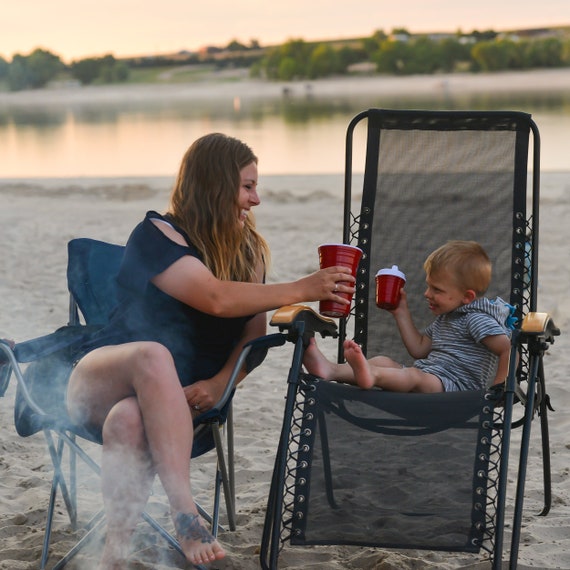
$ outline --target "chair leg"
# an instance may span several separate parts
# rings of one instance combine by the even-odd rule
[[[45,430],[44,434],[47,441],[49,450],[54,468],[54,480],[60,488],[72,527],[75,528],[77,520],[77,508],[74,496],[67,484],[63,472],[63,454],[65,446],[65,442],[60,436],[58,443],[57,448],[50,431]]]
[[[54,471],[46,519],[46,524],[40,566],[40,570],[45,570],[49,556],[49,550],[58,486],[61,492],[71,524],[74,529],[77,525],[76,478],[76,460],[78,455],[95,473],[100,473],[100,466],[76,443],[74,435],[56,431],[58,438],[57,446],[51,431],[47,427],[43,430]],[[84,527],[89,531],[83,538],[52,570],[62,568],[80,549],[79,544],[84,545],[101,523],[98,519],[103,513],[99,513]],[[70,453],[70,483],[68,487],[63,471],[63,455],[65,448],[66,443]]]
[[[333,483],[332,472],[330,460],[328,437],[328,433],[326,429],[326,423],[323,417],[319,414],[318,419],[321,438],[321,449],[325,483],[326,494],[329,505],[333,509],[338,509],[338,506],[335,501]]]
[[[513,520],[510,557],[509,570],[516,570],[519,549],[525,484],[532,419],[534,414],[534,410],[536,387],[536,383],[539,367],[540,358],[534,357],[529,364],[529,372],[527,397],[521,442],[521,446],[515,500],[515,504]]]
[[[218,488],[216,491],[216,497],[213,516],[217,518],[219,511],[219,493],[220,479],[222,484],[225,498],[229,527],[232,532],[236,529],[235,514],[235,496],[232,490],[232,484],[226,463],[224,452],[222,437],[218,428],[214,426],[213,433],[218,460],[217,473],[216,477],[217,481],[216,484]],[[214,527],[217,531],[217,519]]]
[[[508,482],[509,460],[513,406],[514,402],[514,378],[509,378],[507,385],[507,389],[504,400],[503,428],[502,439],[500,447],[500,466],[497,495],[495,518],[495,531],[492,558],[492,570],[501,570],[503,566],[502,563],[502,557],[504,545],[504,534],[506,502],[506,497]],[[511,360],[511,367],[514,361]]]
[[[550,510],[552,502],[552,489],[551,468],[550,449],[549,436],[548,413],[549,404],[548,397],[546,393],[545,380],[542,357],[539,366],[539,388],[541,392],[541,398],[539,406],[540,423],[542,444],[543,466],[544,496],[544,504],[543,509],[538,516],[546,516]]]
[[[96,534],[101,528],[104,522],[104,513],[102,509],[95,515],[87,525],[88,531],[58,563],[53,566],[52,570],[61,570],[94,538]]]
[[[56,476],[54,473],[54,477],[52,480],[49,502],[46,517],[46,525],[44,533],[44,537],[40,565],[40,570],[45,570],[49,555],[49,548],[51,537],[52,526],[55,507],[55,502],[57,494],[57,488],[58,484],[56,480]]]
[[[235,512],[235,453],[234,438],[233,415],[233,405],[230,403],[227,417],[225,425],[227,450],[228,468],[228,475],[230,494],[234,508],[234,514]]]
[[[279,553],[279,539],[281,519],[281,511],[283,495],[282,491],[284,474],[280,468],[283,464],[282,455],[286,452],[280,445],[277,451],[266,509],[265,519],[263,528],[260,555],[260,565],[263,570],[276,570]]]
[[[48,429],[44,429],[44,434],[54,470],[51,487],[50,495],[46,517],[46,521],[40,566],[40,570],[45,570],[49,556],[49,549],[58,487],[60,488],[71,523],[74,528],[77,520],[76,506],[66,484],[62,468],[62,459],[65,441],[61,437],[56,445],[51,433]]]
[[[70,497],[72,504],[74,506],[73,515],[74,513],[73,519],[71,522],[73,530],[77,527],[77,455],[74,447],[69,447],[69,475]],[[75,435],[71,434],[70,436],[75,443],[76,440]]]
[[[211,519],[211,532],[216,539],[218,535],[219,515],[221,494],[222,482],[221,480],[222,478],[221,474],[218,468],[216,468],[215,476],[214,493],[213,509]]]
[[[304,350],[302,334],[295,340],[295,347],[287,381],[288,385],[280,437],[277,450],[269,493],[260,549],[260,563],[263,570],[272,570],[277,568],[279,552],[279,546],[281,530],[281,519],[284,493],[283,489],[286,475],[290,428],[294,414],[295,404],[300,378]]]

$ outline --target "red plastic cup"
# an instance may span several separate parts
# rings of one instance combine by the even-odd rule
[[[320,245],[318,248],[320,267],[322,269],[333,266],[340,266],[349,268],[353,276],[356,277],[358,265],[362,256],[362,250],[358,247],[346,244],[329,243]],[[325,316],[338,318],[347,316],[350,312],[350,305],[344,305],[334,301],[324,300],[319,302],[319,312]],[[352,302],[352,293],[348,293],[338,292],[338,295]]]
[[[405,274],[399,270],[398,265],[394,265],[390,268],[385,268],[378,271],[376,275],[376,303],[379,308],[390,310],[395,309],[399,304],[401,296],[401,289],[404,287],[406,280]]]

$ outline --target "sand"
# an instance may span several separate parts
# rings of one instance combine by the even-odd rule
[[[66,242],[79,235],[123,244],[132,228],[149,209],[165,209],[171,179],[108,179],[0,180],[0,242],[2,249],[2,271],[0,275],[0,336],[22,341],[51,331],[66,322],[68,300],[65,280]],[[542,476],[537,424],[534,429],[527,480],[519,568],[570,569],[570,466],[568,460],[570,420],[567,371],[570,366],[570,302],[567,294],[570,275],[568,256],[570,201],[570,172],[545,173],[542,179],[539,310],[550,312],[563,332],[545,358],[547,386],[556,412],[550,415],[550,432],[552,451],[553,507],[548,517],[540,517]],[[259,569],[258,553],[273,462],[279,434],[291,349],[287,346],[272,351],[264,364],[242,384],[235,399],[238,530],[219,536],[229,555],[216,569]],[[270,281],[294,279],[317,268],[316,247],[321,242],[340,239],[342,222],[341,177],[282,177],[267,177],[261,188],[263,203],[257,210],[258,225],[270,244],[274,256]],[[29,570],[38,568],[51,479],[51,463],[40,434],[24,440],[16,434],[12,420],[15,389],[13,381],[0,404],[0,563],[0,570]],[[476,556],[457,554],[332,546],[317,548],[286,547],[280,558],[280,567],[290,569],[376,569],[381,570],[465,569],[477,570],[489,567]],[[134,539],[132,560],[127,568],[164,570],[184,567],[179,559],[141,522]],[[70,531],[63,506],[57,507],[53,553],[63,555],[75,535]],[[81,521],[100,506],[100,496],[95,479],[80,488]],[[211,458],[193,463],[193,479],[198,499],[203,498],[213,463]],[[151,511],[168,524],[167,506],[158,483],[151,501]],[[95,569],[101,545],[97,543],[70,568]],[[334,355],[333,340],[323,343],[324,351]]]

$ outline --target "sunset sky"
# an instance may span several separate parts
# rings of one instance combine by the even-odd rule
[[[570,0],[478,0],[473,3],[458,0],[235,0],[94,0],[13,0],[3,3],[1,14],[0,55],[9,60],[16,53],[26,55],[39,46],[58,55],[65,61],[110,53],[118,57],[154,53],[169,53],[183,49],[195,50],[204,45],[224,46],[234,39],[247,44],[254,38],[264,45],[278,44],[293,38],[313,40],[369,36],[376,30],[390,31],[396,27],[405,27],[411,32],[436,31],[508,30],[517,28],[570,25]]]

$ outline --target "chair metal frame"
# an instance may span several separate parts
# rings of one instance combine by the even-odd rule
[[[505,501],[509,468],[509,455],[511,428],[523,427],[516,476],[516,492],[511,541],[509,552],[509,569],[514,570],[517,565],[524,498],[524,491],[532,421],[538,412],[540,421],[543,456],[544,504],[540,515],[545,516],[551,508],[551,485],[548,430],[548,411],[551,407],[545,387],[543,356],[560,332],[548,314],[537,312],[537,279],[533,278],[531,287],[523,293],[517,294],[517,311],[521,319],[513,335],[509,377],[504,384],[499,407],[495,405],[494,431],[499,441],[498,477],[495,489],[497,496],[489,547],[484,548],[492,560],[492,570],[501,569],[504,546]],[[295,471],[299,454],[299,433],[301,422],[296,413],[297,400],[305,398],[299,393],[308,376],[302,372],[303,355],[309,338],[317,332],[322,333],[322,321],[331,321],[314,315],[310,319],[299,315],[311,309],[293,311],[286,307],[284,312],[278,311],[271,323],[279,327],[286,339],[294,344],[292,363],[287,380],[288,386],[284,415],[269,495],[260,556],[261,567],[265,569],[277,569],[279,554],[285,543],[291,539],[292,520],[297,516],[291,473]],[[365,251],[363,259],[367,257],[366,235],[362,237],[361,226],[369,223],[361,217],[366,211],[366,205],[355,212],[348,207],[352,202],[353,137],[356,126],[364,120],[389,119],[405,112],[420,123],[432,120],[467,120],[474,115],[477,120],[496,119],[495,113],[447,111],[441,112],[387,111],[371,109],[358,114],[349,124],[346,137],[345,200],[343,242],[361,247]],[[532,213],[530,219],[517,219],[518,227],[516,249],[522,253],[516,261],[526,268],[520,269],[517,284],[529,270],[533,276],[538,275],[538,251],[540,160],[540,139],[537,125],[529,118],[529,128],[533,138]],[[342,343],[350,326],[354,329],[356,339],[366,353],[366,335],[357,338],[366,318],[366,304],[369,298],[368,285],[357,289],[354,306],[348,319],[340,319],[338,332],[329,323],[325,325],[326,335],[338,337],[338,360],[342,363]],[[514,418],[514,407],[520,401],[523,405],[522,417]],[[506,119],[518,119],[521,113],[503,113]],[[527,231],[533,246],[531,254],[526,248]],[[520,375],[518,364],[522,359],[526,373]],[[359,275],[357,281],[366,282],[370,277]],[[375,184],[375,180],[368,180],[365,172],[365,184]]]
[[[94,440],[79,427],[53,416],[44,409],[29,390],[23,365],[49,354],[60,341],[57,331],[49,335],[14,345],[0,339],[0,362],[9,367],[5,381],[7,386],[11,373],[15,377],[21,398],[42,423],[41,427],[52,463],[53,473],[39,570],[44,570],[48,563],[54,516],[59,492],[62,498],[73,530],[78,529],[77,484],[77,458],[81,459],[95,474],[99,475],[101,470],[98,464],[82,447],[78,439]],[[248,357],[248,350],[242,353],[221,398],[214,407],[214,413],[208,412],[205,418],[195,420],[194,441],[203,439],[213,440],[217,458],[214,480],[213,505],[211,514],[198,504],[199,513],[209,523],[214,536],[225,529],[220,523],[221,494],[223,490],[229,531],[234,531],[236,527],[235,514],[235,488],[234,437],[232,399],[239,371]],[[72,269],[80,255],[90,255],[92,248],[109,249],[103,255],[116,255],[124,247],[86,238],[75,238],[68,243],[68,286],[70,291],[68,327],[78,328],[101,325],[106,320],[103,314],[107,307],[106,291],[102,296],[101,303],[94,313],[82,314],[82,298],[84,284],[89,288],[88,275],[72,275]],[[102,508],[82,527],[86,534],[53,566],[51,570],[61,570],[97,535],[104,523],[104,512]],[[177,539],[145,511],[142,518],[186,559]],[[215,412],[227,405],[228,414],[224,422]],[[64,468],[64,451],[68,450],[68,467]],[[196,568],[204,570],[203,565],[195,565]],[[118,268],[111,263],[109,267]]]

